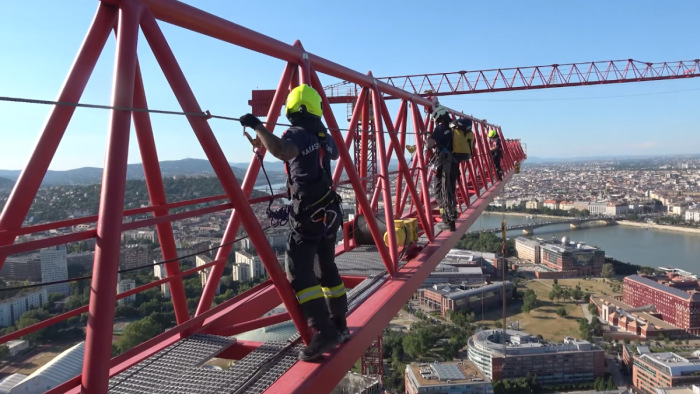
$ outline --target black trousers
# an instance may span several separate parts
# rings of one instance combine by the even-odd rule
[[[460,174],[458,162],[453,157],[451,153],[441,152],[437,159],[437,171],[434,180],[434,192],[439,208],[440,206],[441,214],[446,223],[454,222],[458,216],[456,208],[456,186],[457,180]]]
[[[502,166],[501,168],[502,152],[499,150],[491,152],[492,156],[497,172],[499,179],[499,181],[502,177]]]
[[[344,319],[347,311],[347,297],[334,259],[335,253],[336,234],[342,223],[343,217],[338,203],[333,203],[315,216],[303,215],[292,215],[292,231],[288,238],[286,254],[286,270],[292,286],[297,293],[302,311],[309,321],[309,325],[320,331],[326,330],[331,319]],[[343,294],[329,297],[323,294],[330,289]],[[324,215],[326,220],[325,225],[323,221]]]

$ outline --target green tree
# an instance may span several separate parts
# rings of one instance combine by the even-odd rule
[[[537,297],[533,289],[527,289],[524,294],[523,299],[523,304],[521,308],[522,311],[529,314],[531,310],[537,307],[538,303]]]
[[[612,375],[610,375],[608,380],[607,382],[606,389],[608,390],[612,390],[616,389],[616,386]]]
[[[592,315],[597,316],[598,313],[596,305],[593,303],[589,303],[587,307],[589,311]]]
[[[561,316],[562,317],[566,316],[567,314],[566,308],[563,305],[556,310],[557,315]]]
[[[125,328],[121,337],[118,342],[117,346],[120,352],[123,352],[135,346],[148,340],[161,333],[165,328],[158,322],[153,319],[150,316],[139,321],[130,324]]]
[[[603,263],[601,274],[603,278],[608,279],[608,280],[612,278],[615,273],[613,265],[610,263],[605,263],[604,265]]]

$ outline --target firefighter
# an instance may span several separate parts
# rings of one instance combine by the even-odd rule
[[[497,171],[498,180],[501,181],[503,176],[502,167],[501,168],[502,150],[501,141],[498,134],[496,130],[491,129],[488,134],[490,151],[492,156],[493,161]]]
[[[451,231],[456,231],[456,226],[455,221],[457,217],[456,202],[456,182],[459,175],[459,169],[458,162],[454,157],[452,153],[453,145],[453,131],[450,127],[451,117],[447,109],[440,105],[433,111],[432,118],[435,124],[433,131],[429,136],[427,141],[428,155],[436,166],[434,178],[434,191],[441,215],[443,224],[448,227]],[[430,151],[435,148],[435,153]]]
[[[342,223],[341,199],[331,187],[332,181],[330,162],[339,158],[339,150],[322,122],[322,100],[318,92],[308,85],[303,84],[291,90],[286,102],[286,115],[292,126],[285,131],[280,138],[268,131],[259,119],[249,113],[240,118],[241,125],[253,128],[261,142],[272,155],[285,162],[289,197],[292,203],[291,219],[292,229],[287,241],[286,258],[286,269],[303,313],[309,324],[316,331],[311,341],[299,354],[299,359],[305,361],[315,360],[341,343],[347,342],[351,337],[346,323],[347,303],[346,291],[334,261],[336,234]],[[320,272],[320,279],[316,275],[314,269],[315,260]]]

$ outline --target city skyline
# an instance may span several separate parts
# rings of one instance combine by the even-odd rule
[[[414,23],[425,19],[424,7],[415,1],[396,5],[361,2],[349,8],[339,4],[315,5],[314,23],[296,23],[291,31],[288,21],[300,5],[273,1],[265,10],[265,24],[257,23],[260,9],[254,4],[193,4],[211,13],[289,44],[298,38],[308,51],[363,73],[371,71],[376,77],[621,59],[657,62],[694,59],[694,22],[700,13],[700,3],[686,2],[640,6],[631,2],[606,3],[598,0],[583,7],[569,2],[554,7],[510,1],[503,4],[454,4],[449,14],[464,15],[463,23],[442,24],[438,35],[432,27]],[[580,157],[621,154],[692,154],[700,149],[700,113],[696,110],[700,78],[677,80],[441,97],[442,104],[502,126],[506,138],[521,138],[532,157]],[[25,3],[5,3],[0,18],[0,42],[9,61],[0,64],[0,97],[51,100],[56,97],[94,15],[95,2],[69,8],[53,2],[40,1],[38,13]],[[249,111],[250,90],[275,88],[284,66],[282,62],[163,24],[162,29],[203,109],[217,115],[237,117]],[[78,108],[49,169],[54,170],[102,166],[109,112],[98,109]],[[0,169],[21,169],[28,160],[51,106],[0,101],[0,137],[5,148],[0,161]],[[153,114],[153,123],[160,161],[205,157],[184,117]],[[139,55],[150,109],[180,110],[144,39],[140,37]],[[115,40],[110,36],[80,102],[88,104],[108,105]],[[246,162],[253,156],[237,121],[210,119],[212,128],[229,162]],[[131,137],[129,163],[140,162],[136,138]],[[470,21],[496,14],[500,19],[482,27]],[[344,128],[346,106],[334,104],[333,111]],[[362,19],[374,29],[357,29],[353,21]],[[675,29],[648,29],[659,23],[673,25]],[[321,74],[322,85],[338,82]],[[597,28],[589,29],[593,19]]]

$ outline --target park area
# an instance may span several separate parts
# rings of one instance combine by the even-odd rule
[[[518,291],[522,294],[528,289],[533,290],[537,297],[537,307],[526,313],[521,311],[522,301],[511,302],[507,309],[507,325],[535,335],[540,335],[547,340],[560,342],[567,336],[580,338],[578,320],[585,317],[583,309],[587,306],[587,301],[575,301],[571,299],[549,300],[549,294],[554,284],[554,280],[548,279],[520,281]],[[601,294],[611,296],[616,294],[610,282],[605,282],[601,279],[591,279],[575,278],[557,280],[559,286],[571,290],[578,285],[584,293]],[[496,308],[484,313],[482,323],[492,327],[500,327],[502,323],[501,308]],[[566,313],[561,316],[557,312],[562,307]],[[476,311],[476,319],[481,317],[481,311]]]

